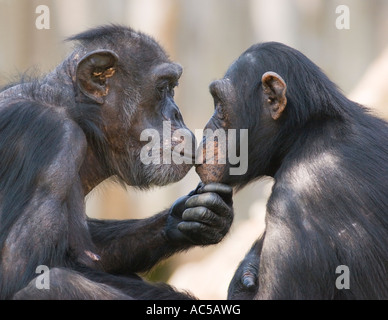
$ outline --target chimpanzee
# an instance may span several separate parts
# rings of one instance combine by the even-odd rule
[[[192,158],[193,134],[186,128],[179,110],[174,101],[174,89],[182,72],[181,66],[170,61],[165,52],[153,38],[127,27],[110,25],[86,31],[71,38],[76,44],[72,53],[52,72],[42,78],[11,85],[0,93],[0,299],[193,299],[192,295],[179,292],[165,284],[155,285],[142,280],[134,273],[148,270],[161,259],[196,245],[205,245],[218,243],[228,231],[233,219],[232,188],[221,184],[200,185],[190,194],[177,200],[170,209],[144,220],[98,220],[85,217],[84,196],[98,184],[107,178],[114,176],[118,182],[144,189],[154,185],[162,185],[181,180],[193,165],[187,161],[181,164],[158,162],[144,164],[140,158],[141,151],[147,142],[139,138],[144,129],[157,130],[163,138],[157,148],[170,155],[178,144],[188,147]],[[179,128],[189,134],[169,139],[163,136],[163,122],[170,122],[171,133]],[[42,265],[49,269],[48,279],[40,274]],[[171,139],[171,145],[164,144]]]
[[[247,50],[230,66],[223,79],[212,82],[209,88],[214,99],[215,111],[205,128],[212,129],[248,129],[248,171],[242,175],[232,175],[229,170],[235,165],[227,160],[225,165],[215,163],[199,165],[196,169],[204,182],[217,181],[240,188],[264,175],[274,177],[274,184],[267,205],[265,232],[255,243],[237,269],[228,290],[228,299],[388,299],[388,277],[386,263],[388,259],[388,124],[374,116],[364,107],[347,99],[317,66],[300,52],[280,43],[269,42],[254,45]],[[235,142],[238,151],[240,142],[238,137]]]

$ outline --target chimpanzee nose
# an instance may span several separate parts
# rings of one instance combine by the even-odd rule
[[[162,113],[166,120],[177,122],[182,121],[182,119],[183,119],[179,109],[175,104],[171,104],[165,108]]]
[[[181,120],[182,118],[181,114],[178,108],[176,107],[175,107],[172,112],[173,113],[172,116],[172,120],[177,121]]]

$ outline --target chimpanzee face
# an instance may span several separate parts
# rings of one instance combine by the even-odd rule
[[[263,66],[260,66],[257,60],[253,59],[250,53],[245,53],[231,65],[223,79],[214,81],[210,85],[210,92],[214,100],[214,114],[206,125],[205,129],[224,131],[226,139],[209,139],[205,136],[203,140],[204,149],[197,152],[203,152],[203,164],[198,165],[196,170],[203,182],[221,182],[233,185],[238,185],[245,182],[252,174],[252,168],[258,169],[256,164],[252,166],[253,162],[258,163],[260,158],[260,154],[256,154],[256,150],[261,147],[261,155],[265,154],[268,141],[268,135],[275,136],[277,128],[277,121],[280,117],[285,107],[287,100],[285,95],[286,91],[286,85],[282,78],[274,72],[268,70],[263,73]],[[209,163],[206,148],[214,149],[214,157],[209,159],[214,163]],[[238,155],[241,170],[237,170],[236,163],[231,155]]]
[[[141,42],[136,45],[128,45],[115,51],[104,49],[96,50],[88,54],[78,63],[77,72],[77,83],[82,93],[96,103],[100,104],[101,116],[103,120],[103,131],[106,138],[108,153],[106,162],[109,166],[108,170],[129,184],[143,188],[152,185],[163,185],[180,180],[185,176],[193,164],[193,149],[195,145],[194,136],[184,123],[179,110],[174,100],[174,89],[177,85],[182,72],[181,66],[175,63],[170,62],[165,53],[158,44],[147,39],[143,41],[139,37],[135,40]]]
[[[214,100],[214,112],[204,129],[204,137],[200,146],[197,152],[202,153],[199,157],[201,164],[197,166],[196,170],[201,179],[204,183],[213,182],[223,182],[227,181],[227,174],[230,164],[227,158],[229,137],[228,134],[228,129],[235,129],[237,126],[237,118],[234,113],[238,111],[236,103],[236,94],[235,89],[230,79],[226,77],[220,80],[217,80],[211,83],[209,88]],[[207,132],[211,134],[206,135]]]

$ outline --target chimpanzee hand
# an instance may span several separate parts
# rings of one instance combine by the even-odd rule
[[[205,185],[200,183],[195,190],[175,201],[170,210],[166,228],[166,234],[169,241],[182,245],[204,245],[215,244],[221,241],[229,230],[232,223],[234,214],[232,204],[232,198],[233,190],[230,186],[218,183],[212,183]]]
[[[250,250],[240,264],[233,277],[230,283],[228,290],[228,299],[247,300],[253,299],[256,294],[258,290],[258,281],[260,258],[261,249],[263,239],[258,239],[260,240],[256,241]]]

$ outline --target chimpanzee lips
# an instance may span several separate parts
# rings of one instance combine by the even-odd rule
[[[213,182],[222,182],[223,176],[224,178],[225,165],[215,164],[209,164],[203,163],[205,164],[200,164],[196,166],[196,171],[200,178],[203,183],[207,184]]]
[[[203,140],[197,150],[197,154],[196,171],[200,178],[203,183],[217,182],[221,182],[224,176],[224,173],[226,169],[226,152],[225,148],[218,148],[218,140],[211,140],[207,142]],[[207,154],[207,149],[214,151]]]

